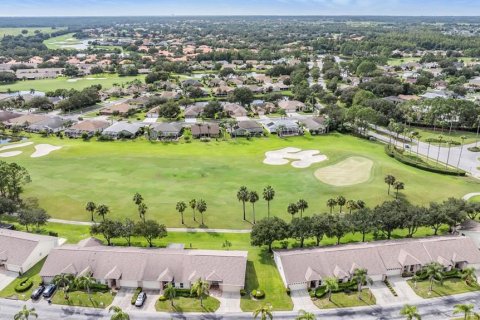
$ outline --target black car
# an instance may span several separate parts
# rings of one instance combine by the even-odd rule
[[[146,300],[147,296],[145,292],[141,292],[138,296],[135,302],[135,306],[138,307],[142,307]]]
[[[41,285],[38,287],[32,292],[31,297],[32,300],[38,300],[41,296],[45,288],[43,285]]]
[[[52,297],[52,296],[56,289],[56,285],[52,284],[50,284],[46,286],[42,294],[44,298],[48,298]]]

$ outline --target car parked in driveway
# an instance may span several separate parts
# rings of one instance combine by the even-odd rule
[[[31,297],[32,300],[37,300],[41,297],[43,292],[44,292],[45,288],[45,286],[41,285],[38,287],[32,292]]]
[[[147,296],[145,292],[140,292],[135,302],[135,306],[138,307],[142,307],[144,304],[146,300]]]
[[[48,298],[52,297],[52,296],[56,289],[57,288],[56,285],[52,284],[50,284],[45,287],[45,288],[42,295],[43,295],[44,298]]]

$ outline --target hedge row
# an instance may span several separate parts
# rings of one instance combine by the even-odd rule
[[[347,291],[353,291],[357,289],[357,283],[356,279],[351,281],[346,282],[342,283],[339,283],[338,288],[337,290],[332,290],[332,293],[335,293]],[[315,297],[317,298],[321,298],[327,293],[326,286],[324,285],[320,285],[315,291]]]
[[[30,289],[33,285],[33,281],[29,278],[26,279],[22,281],[22,282],[15,286],[14,290],[19,293],[25,292],[26,291]]]
[[[405,164],[416,168],[435,173],[458,176],[465,176],[466,172],[462,170],[448,169],[450,168],[433,167],[419,158],[420,162],[415,161],[414,158],[403,154],[395,148],[391,148],[387,145],[385,149],[386,154],[395,159]]]
[[[131,305],[134,305],[139,295],[142,291],[142,288],[138,287],[135,291],[131,299]]]
[[[457,269],[453,269],[451,270],[442,272],[442,279],[446,279],[461,278],[462,276],[461,270]],[[416,275],[420,281],[424,281],[428,279],[429,276],[426,274],[425,270],[419,270],[421,271],[417,271]],[[435,280],[439,280],[441,279],[437,279]]]

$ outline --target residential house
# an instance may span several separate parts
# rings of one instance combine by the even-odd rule
[[[162,249],[104,246],[97,239],[91,238],[82,241],[75,245],[65,245],[52,250],[40,272],[40,276],[45,283],[50,283],[56,275],[64,273],[71,274],[77,277],[90,274],[97,282],[107,285],[112,288],[127,288],[134,289],[138,287],[154,290],[162,290],[168,283],[177,288],[189,289],[194,282],[200,279],[208,282],[211,290],[239,293],[244,288],[247,257],[247,251],[237,251],[191,250],[166,248]]]
[[[446,271],[456,268],[463,269],[467,267],[480,268],[480,252],[472,240],[468,237],[450,236],[448,237],[435,237],[419,239],[410,239],[379,241],[368,243],[362,243],[341,245],[308,249],[280,250],[274,252],[274,259],[285,286],[293,290],[298,289],[314,288],[322,284],[326,278],[335,277],[341,282],[351,280],[356,269],[366,269],[370,278],[374,281],[382,281],[391,276],[399,276],[413,273],[420,270],[429,263],[436,262],[440,263]]]
[[[140,132],[141,128],[143,128],[144,124],[136,122],[132,123],[122,121],[115,123],[103,130],[102,136],[107,137],[114,139],[125,138],[130,138],[128,139],[135,138]]]
[[[11,118],[3,123],[9,128],[14,127],[24,127],[44,121],[48,120],[49,118],[48,116],[39,114],[25,114],[18,117]]]
[[[247,116],[248,112],[244,107],[239,104],[235,103],[224,103],[223,105],[223,109],[225,113],[229,115],[231,117],[243,117]]]
[[[106,121],[96,120],[85,120],[75,124],[69,128],[64,132],[67,137],[72,138],[77,138],[82,137],[85,133],[89,137],[91,137],[98,133],[101,133],[105,129],[110,126],[110,123]]]
[[[304,133],[296,121],[289,119],[271,119],[263,122],[262,123],[264,127],[269,133],[273,134],[277,134],[280,136],[287,136],[300,135]]]
[[[187,106],[184,112],[184,115],[186,119],[191,119],[200,117],[203,112],[205,107],[207,104],[207,102],[198,102],[200,103],[196,103],[193,105]]]
[[[136,106],[126,103],[118,103],[120,104],[115,104],[101,109],[99,112],[102,115],[110,115],[108,116],[114,115],[127,116],[132,114],[137,108]]]
[[[263,129],[262,125],[261,125],[255,121],[251,120],[248,120],[244,121],[238,121],[234,127],[230,130],[231,135],[235,137],[240,136],[259,136],[263,135]]]
[[[37,122],[28,126],[25,131],[33,132],[37,132],[56,133],[62,131],[65,127],[65,123],[66,125],[67,121],[60,117],[57,116],[53,117],[49,117],[43,121]]]
[[[2,122],[2,123],[11,119],[13,119],[21,116],[21,114],[16,113],[9,111],[0,111],[0,122]]]
[[[231,87],[223,85],[224,86],[220,86],[213,89],[213,94],[218,97],[223,97],[228,96],[228,94],[232,93],[235,89]]]
[[[284,109],[287,113],[293,113],[295,112],[304,110],[306,106],[305,105],[304,103],[296,100],[282,100],[278,102],[278,106],[280,109]]]
[[[218,124],[216,123],[197,123],[192,125],[191,130],[193,138],[212,137],[219,137],[220,133],[220,129]]]
[[[56,247],[61,245],[65,240],[60,238],[10,230],[4,229],[0,229],[0,271],[4,270],[23,274],[44,258]]]
[[[15,72],[17,79],[29,80],[42,79],[56,78],[57,77],[63,73],[64,68],[44,68],[40,69],[19,69]]]
[[[325,134],[328,130],[328,128],[325,117],[314,117],[312,118],[307,118],[303,119],[300,121],[312,135],[314,135]]]
[[[155,123],[150,125],[151,131],[151,138],[156,139],[164,140],[165,139],[171,140],[175,140],[179,138],[181,135],[183,128],[180,124],[174,123]]]

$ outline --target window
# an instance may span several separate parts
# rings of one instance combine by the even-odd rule
[[[183,285],[185,284],[181,283],[179,284],[180,288],[183,288],[185,286]]]
[[[172,282],[172,286],[175,287],[176,286],[175,283],[176,282]]]

